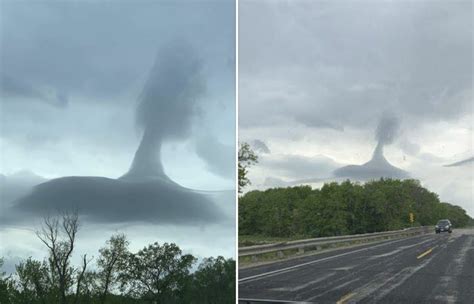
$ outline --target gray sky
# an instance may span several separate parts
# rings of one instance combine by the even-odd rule
[[[459,166],[445,167],[446,165],[467,159],[474,155],[473,138],[472,59],[472,1],[257,1],[241,0],[239,10],[239,140],[258,144],[260,163],[249,173],[253,188],[265,188],[303,180],[311,180],[314,186],[320,186],[322,182],[333,179],[334,170],[346,165],[360,165],[369,161],[378,142],[384,145],[383,154],[390,164],[409,173],[410,177],[420,179],[423,185],[440,194],[441,200],[462,206],[474,217],[472,161]],[[394,120],[394,129],[389,141],[381,139],[377,125],[387,116]],[[262,153],[262,141],[266,146],[267,153]]]
[[[15,1],[1,0],[0,41],[1,45],[0,62],[1,89],[0,104],[0,180],[3,192],[0,206],[2,213],[7,202],[5,196],[18,197],[38,181],[69,176],[97,176],[115,179],[125,174],[130,167],[142,135],[143,125],[137,123],[137,107],[147,79],[155,80],[156,74],[152,68],[161,57],[160,50],[176,41],[186,41],[200,62],[200,76],[203,86],[202,94],[191,100],[192,110],[165,107],[166,114],[158,117],[166,122],[158,126],[172,136],[164,136],[161,157],[165,173],[173,181],[186,188],[207,191],[223,191],[209,195],[216,204],[229,204],[224,209],[229,223],[200,224],[183,226],[167,223],[163,225],[136,222],[115,224],[95,222],[95,229],[83,228],[84,250],[96,250],[99,241],[103,244],[110,231],[123,231],[132,235],[131,240],[137,249],[149,241],[175,241],[186,251],[201,256],[217,255],[234,256],[234,197],[228,195],[235,187],[234,173],[235,117],[235,3],[231,1],[49,1]],[[31,230],[14,225],[0,229],[1,249],[9,257],[27,256],[32,252],[41,252],[41,244],[30,240]]]

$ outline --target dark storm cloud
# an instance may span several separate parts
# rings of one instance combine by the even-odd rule
[[[375,139],[377,140],[377,144],[372,156],[371,160],[361,165],[350,165],[342,167],[334,171],[334,175],[338,177],[344,177],[359,180],[365,180],[378,179],[382,177],[389,178],[409,178],[409,173],[394,166],[384,157],[384,146],[391,144],[396,138],[399,127],[399,122],[397,118],[388,114],[384,114],[380,120],[375,130]]]
[[[130,182],[100,177],[62,177],[35,186],[31,194],[17,200],[12,205],[4,214],[8,214],[8,218],[16,220],[21,217],[30,218],[60,210],[78,210],[81,215],[93,221],[100,222],[149,222],[161,224],[181,224],[190,225],[212,223],[229,220],[223,214],[223,210],[206,195],[189,189],[185,189],[177,185],[153,181],[139,182]]]
[[[183,40],[175,40],[167,43],[158,52],[155,63],[149,75],[143,91],[141,95],[137,111],[137,123],[145,129],[151,129],[163,135],[159,135],[166,138],[180,138],[187,135],[190,129],[191,119],[195,114],[197,110],[198,104],[204,93],[206,84],[201,71],[203,64],[195,48],[190,44]]]
[[[0,95],[1,97],[0,102],[6,102],[12,100],[24,99],[43,102],[58,107],[63,107],[67,105],[68,101],[67,95],[59,91],[50,89],[49,92],[45,92],[45,90],[38,89],[27,83],[11,77],[0,72]]]
[[[272,153],[271,152],[267,145],[262,141],[258,139],[251,141],[250,144],[253,149],[254,150],[258,153],[268,154]]]
[[[378,144],[384,146],[393,143],[396,137],[399,130],[399,122],[397,118],[393,116],[387,114],[382,117],[377,127],[375,133],[375,139],[377,140]]]
[[[309,115],[319,122],[312,127],[324,128],[328,126],[315,118],[323,118],[328,123],[341,129],[351,127],[369,129],[374,121],[384,112],[393,112],[401,117],[403,121],[415,125],[439,120],[453,121],[468,112],[472,96],[472,68],[468,63],[472,61],[472,1],[445,2],[441,1],[362,1],[272,2],[240,1],[240,36],[239,63],[241,98],[249,101],[247,107],[243,101],[239,115],[243,127],[263,126],[271,127],[271,116],[284,115],[307,125]],[[260,94],[263,88],[270,92],[269,86],[281,94],[283,100],[279,105],[280,111],[269,111],[275,98],[270,94]],[[267,113],[264,120],[254,113]]]
[[[202,64],[196,50],[188,43],[184,41],[172,41],[159,50],[156,60],[140,97],[136,115],[137,123],[143,130],[143,136],[134,158],[130,171],[122,178],[131,178],[157,176],[165,176],[161,162],[160,152],[163,141],[167,139],[180,139],[189,134],[192,119],[196,114],[197,108],[205,89],[205,80],[202,75],[201,70]]]

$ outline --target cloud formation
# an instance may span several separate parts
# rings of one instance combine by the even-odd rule
[[[79,210],[80,214],[100,222],[150,222],[163,224],[188,225],[225,221],[221,208],[205,195],[181,186],[169,178],[164,171],[160,154],[163,140],[180,138],[188,135],[192,118],[195,114],[198,101],[204,89],[204,80],[200,72],[201,64],[195,52],[188,43],[180,41],[170,43],[160,50],[137,106],[137,122],[143,129],[143,135],[129,171],[118,179],[95,176],[70,176],[58,178],[35,186],[32,192],[13,202],[11,208],[6,211],[10,217],[29,215],[37,216],[53,210]],[[217,149],[217,155],[222,156],[225,152],[232,161],[232,150],[219,151],[219,146],[211,146]],[[221,167],[220,163],[212,169]]]
[[[43,216],[58,210],[77,210],[89,220],[100,223],[149,222],[158,224],[193,225],[230,220],[224,217],[221,209],[223,202],[217,204],[201,193],[175,185],[155,181],[141,182],[130,182],[100,177],[63,177],[46,182],[34,187],[32,193],[15,201],[11,208],[7,210],[8,217],[18,219],[15,215],[36,217]]]
[[[466,156],[472,156],[472,60],[473,46],[472,1],[447,2],[443,1],[327,1],[305,2],[240,0],[239,5],[239,110],[240,140],[251,140],[257,138],[265,142],[271,142],[272,154],[308,156],[320,154],[331,158],[339,164],[354,164],[336,171],[336,175],[366,179],[378,176],[405,177],[410,173],[410,177],[429,182],[441,198],[467,208],[473,204],[471,192],[465,191],[472,183],[472,176],[455,177],[458,171],[442,175],[437,168],[466,152]],[[260,162],[250,172],[255,187],[264,188],[265,182],[307,180],[318,186],[319,176],[289,179],[283,172],[277,173],[271,166]],[[444,186],[451,183],[459,183],[457,196],[449,195]],[[376,133],[374,146],[374,131],[381,118],[386,116]]]
[[[202,64],[195,50],[190,44],[184,41],[171,41],[159,51],[155,62],[139,100],[136,115],[137,123],[143,130],[143,136],[132,163],[130,170],[120,178],[125,179],[161,178],[168,179],[163,169],[160,152],[163,141],[167,139],[180,139],[189,134],[192,119],[197,110],[198,103],[205,90],[205,81],[201,72]]]
[[[0,94],[1,98],[0,101],[4,102],[13,101],[17,101],[20,99],[25,99],[35,101],[43,102],[51,105],[57,107],[66,107],[68,103],[68,98],[66,94],[57,90],[49,88],[50,89],[42,89],[34,87],[27,83],[11,77],[0,72]]]
[[[240,5],[241,33],[239,60],[241,108],[239,114],[243,129],[253,126],[269,127],[275,118],[281,116],[319,129],[327,126],[367,128],[384,112],[395,112],[401,116],[404,122],[419,124],[441,120],[453,121],[469,110],[472,93],[472,70],[466,63],[472,61],[472,33],[471,2],[459,1],[447,4],[440,1],[380,2],[369,1],[355,3],[351,1],[341,2],[320,1],[310,4],[264,1],[257,3],[253,1],[243,1]],[[313,120],[318,123],[307,124]]]
[[[268,154],[272,153],[271,152],[267,145],[262,140],[256,139],[252,141],[251,140],[250,144],[253,150],[258,153]]]
[[[235,178],[235,147],[232,145],[228,145],[224,144],[215,137],[207,133],[199,136],[196,140],[195,148],[197,154],[205,163],[207,168],[213,173],[223,178],[234,180]]]

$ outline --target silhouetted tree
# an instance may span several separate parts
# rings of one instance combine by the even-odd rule
[[[251,148],[249,144],[244,142],[239,144],[238,159],[238,192],[241,193],[244,187],[250,184],[250,180],[249,180],[247,175],[249,167],[257,163],[258,161],[258,157]]]
[[[124,234],[118,234],[112,236],[107,242],[105,247],[101,248],[99,251],[100,255],[97,261],[97,264],[99,268],[98,277],[100,282],[101,296],[100,303],[104,304],[111,287],[118,283],[120,273],[122,269],[124,269],[127,257],[129,255],[128,248],[129,243]]]
[[[75,246],[76,236],[79,229],[79,221],[77,212],[71,213],[63,213],[60,218],[58,217],[49,217],[45,218],[41,230],[36,233],[38,237],[48,249],[49,259],[53,274],[52,276],[53,284],[57,286],[59,295],[59,304],[67,304],[67,293],[73,284],[73,277],[75,270],[70,264],[71,257]]]

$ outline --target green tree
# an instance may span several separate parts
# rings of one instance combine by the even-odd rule
[[[175,244],[164,243],[162,246],[155,242],[139,251],[135,254],[128,254],[125,274],[122,277],[122,289],[134,297],[143,299],[149,303],[181,303],[184,295],[185,286],[189,277],[191,265],[197,260],[190,254],[183,254],[180,248]]]
[[[242,189],[246,186],[250,184],[250,181],[247,176],[248,172],[248,168],[258,162],[258,158],[254,151],[251,148],[249,144],[244,142],[239,144],[238,157],[238,192],[242,194]]]
[[[113,236],[106,242],[106,246],[99,250],[100,255],[97,261],[97,265],[99,269],[97,276],[99,282],[100,294],[100,303],[104,304],[111,288],[115,286],[119,281],[120,272],[125,268],[126,259],[129,254],[128,247],[129,243],[124,234],[118,234]]]
[[[39,303],[44,304],[57,302],[59,298],[58,287],[55,283],[48,264],[45,262],[34,260],[30,257],[25,261],[20,262],[16,267],[16,271],[18,278],[18,284],[20,289],[21,299],[21,303]]]
[[[15,301],[16,292],[13,280],[12,280],[11,276],[6,276],[6,273],[1,270],[4,264],[4,259],[0,257],[0,303],[5,304],[12,304],[19,301]]]
[[[457,228],[469,225],[471,219],[461,207],[439,202],[438,195],[421,186],[418,180],[379,179],[361,184],[352,182],[348,180],[341,183],[334,182],[325,184],[319,189],[312,189],[306,186],[270,189],[263,191],[250,191],[239,198],[239,235],[248,235],[278,237],[320,237],[347,234],[357,234],[400,229],[414,225],[433,225],[440,219],[449,218]],[[411,223],[409,219],[409,213],[415,214],[415,223]]]
[[[235,303],[235,261],[232,259],[226,259],[221,256],[214,258],[207,258],[203,260],[199,266],[197,271],[193,274],[193,279],[189,282],[192,284],[192,288],[188,289],[186,301],[188,303],[197,303],[216,304]]]

